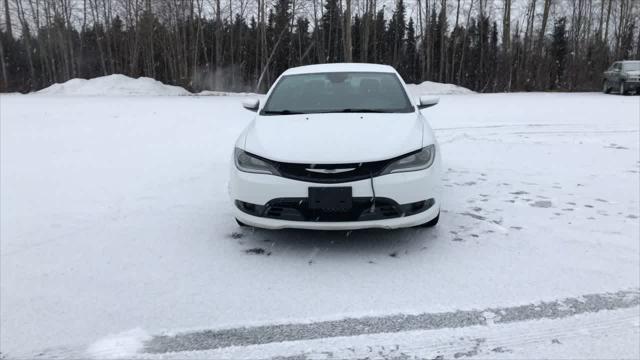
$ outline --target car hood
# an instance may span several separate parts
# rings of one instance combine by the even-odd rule
[[[365,162],[389,159],[422,148],[423,123],[416,113],[332,113],[330,114],[316,114],[269,116],[257,116],[246,130],[244,146],[246,151],[273,160],[282,162],[323,164]]]

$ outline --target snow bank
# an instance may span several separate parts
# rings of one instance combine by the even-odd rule
[[[66,82],[52,85],[34,93],[40,95],[54,95],[119,96],[186,96],[190,95],[199,96],[260,96],[253,93],[240,93],[205,90],[195,94],[179,86],[166,85],[159,81],[147,77],[133,78],[120,74],[116,74],[90,79],[72,79]],[[426,81],[420,84],[408,84],[407,86],[413,97],[425,94],[469,94],[474,92],[466,88],[455,85]]]
[[[149,78],[143,77],[135,79],[121,74],[115,74],[86,80],[77,78],[63,83],[55,84],[36,92],[36,94],[51,95],[81,95],[98,96],[141,95],[164,96],[180,96],[191,95],[191,93],[182,87],[163,84],[162,82]]]
[[[182,87],[178,86],[167,85],[159,81],[147,77],[133,78],[120,74],[115,74],[106,76],[89,79],[84,79],[76,78],[63,83],[57,83],[34,93],[41,95],[70,95],[101,96],[177,96],[258,96],[258,94],[250,93],[240,93],[204,90],[198,93],[192,93]]]
[[[264,94],[260,94],[248,92],[228,92],[220,91],[205,90],[193,95],[202,96],[248,96],[257,97],[264,96]]]
[[[428,94],[435,94],[439,95],[448,94],[469,94],[474,93],[474,91],[457,85],[427,81],[420,84],[407,84],[407,87],[410,93],[414,96],[418,96]]]

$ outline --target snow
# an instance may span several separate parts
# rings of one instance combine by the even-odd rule
[[[205,351],[185,351],[158,355],[147,353],[129,357],[135,359],[284,359],[289,358],[316,359],[430,359],[440,358],[445,359],[470,358],[495,359],[637,359],[640,355],[640,347],[628,345],[638,343],[640,332],[638,320],[640,313],[636,308],[578,315],[571,318],[556,320],[538,320],[516,323],[485,326],[475,326],[457,329],[424,330],[311,340],[272,343],[263,345],[237,346]]]
[[[147,77],[133,78],[119,74],[105,76],[89,79],[82,79],[78,78],[69,80],[63,83],[57,83],[34,93],[34,95],[67,96],[191,96],[259,96],[258,94],[252,93],[238,93],[206,90],[198,93],[192,93],[185,89],[179,86],[166,85],[159,81]],[[1,94],[4,96],[10,94]]]
[[[331,72],[376,72],[395,73],[396,71],[394,68],[388,65],[365,63],[328,63],[324,64],[320,64],[308,65],[290,68],[283,73],[283,75],[288,75]]]
[[[429,81],[425,81],[419,84],[407,84],[407,88],[413,97],[418,97],[422,95],[441,95],[445,94],[449,95],[458,94],[470,94],[474,93],[473,91],[463,87],[457,85],[451,84],[441,83]]]
[[[67,354],[88,349],[126,358],[148,335],[181,330],[240,326],[256,323],[283,323],[380,314],[438,312],[520,305],[590,294],[640,288],[639,158],[640,98],[595,94],[557,94],[552,93],[443,95],[439,105],[425,110],[442,147],[445,191],[441,222],[435,229],[375,230],[344,232],[268,231],[237,228],[226,188],[229,161],[235,139],[254,114],[241,108],[241,97],[155,96],[125,97],[81,96],[0,96],[0,345],[3,355],[28,356],[50,348],[49,353]],[[566,345],[577,351],[594,338],[600,352],[614,358],[637,350],[637,325],[616,321],[618,312],[584,315],[615,322],[617,336],[604,338],[606,331],[576,335]],[[540,353],[552,358],[577,354],[560,347],[546,347]],[[536,341],[523,343],[520,358],[539,350]],[[551,332],[554,327],[572,328],[557,319],[538,331]],[[535,322],[514,323],[523,335]],[[483,334],[483,329],[460,329],[474,338]],[[444,337],[456,335],[455,331],[438,330]],[[383,344],[383,336],[365,341]],[[581,318],[567,319],[580,328]],[[502,334],[512,331],[504,324]]]
[[[45,95],[76,95],[99,96],[123,96],[144,95],[167,96],[183,96],[192,94],[182,87],[167,85],[159,81],[145,77],[141,77],[136,79],[120,74],[114,74],[86,80],[77,78],[69,80],[63,83],[58,83],[36,92],[36,94]]]
[[[205,90],[195,94],[193,95],[202,96],[243,96],[260,97],[264,95],[250,92],[231,92],[217,91]]]
[[[162,82],[147,77],[133,78],[119,74],[115,74],[91,79],[72,79],[65,82],[52,85],[34,93],[40,95],[71,96],[185,96],[189,95],[206,96],[261,96],[258,94],[247,92],[238,93],[230,92],[205,90],[198,93],[192,93],[181,87],[163,84]],[[427,94],[470,94],[474,91],[455,85],[426,81],[417,85],[408,83],[407,87],[413,97]],[[306,66],[290,69],[286,74],[292,74],[310,72],[337,71],[357,71],[378,71],[389,72],[394,70],[389,66],[370,64],[365,68],[359,67],[347,67],[343,64],[330,64],[326,65],[316,65]]]
[[[429,132],[423,138],[423,126],[414,113],[405,113],[395,114],[393,121],[389,121],[389,114],[379,114],[341,113],[339,114],[304,114],[279,116],[275,122],[273,116],[261,117],[245,135],[245,139],[240,139],[239,143],[244,145],[243,149],[253,154],[269,154],[270,160],[293,163],[311,162],[321,164],[333,164],[337,158],[344,163],[370,162],[401,156],[421,147],[423,143],[434,143]],[[321,141],[318,146],[310,146],[319,139],[331,139],[332,144],[329,148]],[[358,193],[363,191],[362,187],[353,189],[355,196],[366,196]],[[306,186],[298,189],[306,197]],[[370,183],[364,189],[370,196]],[[398,196],[410,197],[410,194],[397,193]],[[244,201],[259,200],[252,197]],[[271,186],[276,186],[277,181],[273,181]],[[386,185],[381,182],[381,190]],[[335,131],[339,127],[343,131]],[[354,139],[354,133],[359,134]],[[297,192],[292,188],[292,193]],[[292,147],[297,151],[291,151]],[[376,139],[374,143],[371,139]]]
[[[92,358],[101,359],[109,359],[130,358],[143,349],[144,343],[151,337],[141,329],[137,328],[117,334],[108,336],[96,342],[89,347],[87,351],[87,355]]]

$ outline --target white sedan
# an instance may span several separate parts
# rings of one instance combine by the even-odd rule
[[[370,228],[398,228],[436,225],[440,215],[441,173],[440,150],[433,131],[419,110],[437,104],[438,98],[421,97],[413,102],[401,77],[391,66],[347,63],[304,66],[286,70],[276,81],[267,94],[263,104],[257,99],[246,100],[242,106],[258,113],[236,141],[229,184],[229,191],[238,224],[270,229],[294,228],[324,230],[344,230]]]

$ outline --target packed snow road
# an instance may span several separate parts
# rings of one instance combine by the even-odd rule
[[[445,95],[438,106],[425,110],[442,146],[445,192],[440,225],[433,229],[374,230],[348,232],[268,231],[237,228],[225,188],[234,139],[253,115],[240,107],[241,97],[105,97],[10,95],[0,96],[0,225],[1,346],[3,357],[88,357],[264,358],[425,357],[639,357],[640,221],[640,98],[593,94],[541,94]]]

